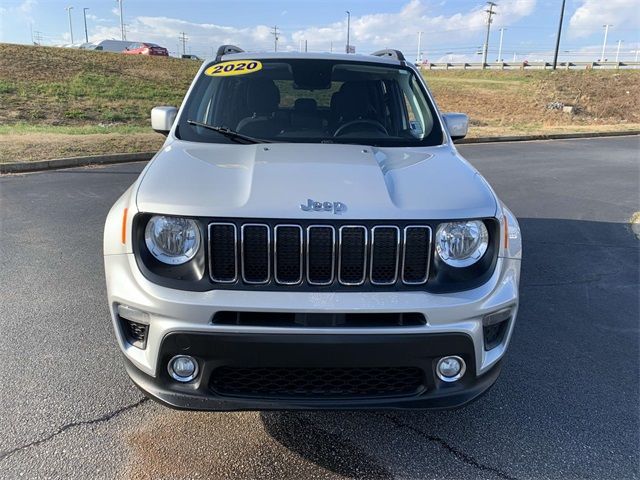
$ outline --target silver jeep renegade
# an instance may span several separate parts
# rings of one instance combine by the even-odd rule
[[[109,306],[115,332],[130,377],[146,394],[171,407],[202,410],[362,408],[436,408],[461,406],[479,396],[495,382],[514,327],[518,304],[521,240],[518,222],[479,173],[459,155],[452,141],[466,136],[468,121],[464,114],[440,114],[420,73],[395,49],[364,55],[288,53],[248,53],[224,44],[214,60],[203,63],[180,108],[156,106],[151,113],[152,128],[166,135],[165,145],[111,209],[105,224],[104,255]]]

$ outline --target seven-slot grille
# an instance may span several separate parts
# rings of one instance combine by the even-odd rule
[[[239,282],[251,285],[261,285],[273,283],[285,286],[305,285],[314,286],[332,285],[336,282],[345,286],[360,286],[365,284],[393,286],[399,283],[407,285],[421,285],[428,282],[432,234],[430,227],[425,225],[410,225],[401,227],[387,224],[373,226],[357,225],[310,225],[305,227],[289,223],[283,224],[214,222],[209,225],[209,263],[211,280],[215,283],[228,284]]]

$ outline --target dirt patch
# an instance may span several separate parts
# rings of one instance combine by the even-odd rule
[[[132,134],[118,134],[114,133],[104,134],[72,135],[40,133],[38,134],[12,134],[0,135],[0,163],[19,162],[71,157],[115,153],[123,153],[157,151],[162,145],[164,137],[156,133]]]
[[[640,71],[588,71],[540,71],[534,72],[512,71],[444,71],[428,71],[424,74],[442,111],[456,111],[468,113],[472,126],[500,126],[525,131],[529,128],[544,128],[554,126],[581,126],[616,124],[620,125],[640,123]],[[573,107],[570,113],[564,111],[563,106]]]

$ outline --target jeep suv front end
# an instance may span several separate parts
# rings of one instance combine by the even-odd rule
[[[460,406],[476,398],[495,382],[515,324],[522,243],[517,221],[476,170],[460,157],[452,143],[453,125],[446,125],[418,72],[398,52],[387,51],[369,56],[300,54],[249,54],[225,45],[216,61],[204,63],[179,112],[166,109],[156,113],[154,128],[167,131],[167,142],[134,184],[115,204],[106,221],[104,247],[108,297],[114,327],[130,378],[147,394],[171,407],[202,410],[364,408],[439,408]]]

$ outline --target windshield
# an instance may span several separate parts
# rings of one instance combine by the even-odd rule
[[[442,132],[433,106],[411,68],[397,66],[383,66],[375,63],[306,59],[274,59],[260,61],[248,60],[213,63],[204,70],[187,100],[176,131],[178,137],[188,141],[230,143],[233,139],[216,131],[197,125],[197,123],[225,128],[248,137],[278,142],[333,143],[349,143],[384,146],[412,146],[435,145],[442,143]]]

